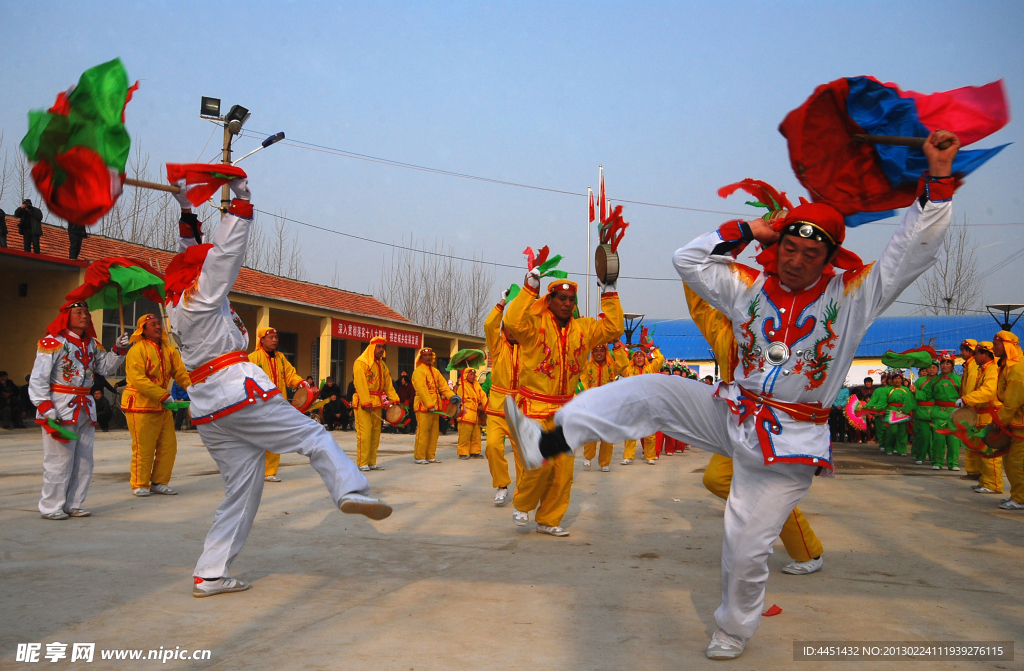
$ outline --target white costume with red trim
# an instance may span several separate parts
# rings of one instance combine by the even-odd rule
[[[230,566],[246,540],[258,509],[264,482],[265,451],[309,455],[311,466],[321,475],[335,505],[348,493],[366,493],[369,488],[364,476],[323,427],[299,412],[281,396],[276,384],[245,355],[250,340],[244,326],[231,307],[227,297],[239,274],[250,233],[252,208],[246,200],[236,200],[222,218],[195,281],[167,304],[171,329],[181,341],[180,352],[193,383],[189,389],[191,415],[203,441],[218,466],[225,484],[225,498],[218,508],[193,575],[210,579],[230,576]],[[196,242],[183,234],[179,247],[182,252]],[[173,279],[168,267],[168,288]]]
[[[585,392],[559,411],[555,418],[571,448],[598,439],[615,442],[660,431],[676,439],[734,458],[734,479],[726,507],[722,562],[723,602],[715,614],[719,627],[729,634],[749,639],[759,625],[768,574],[767,559],[786,519],[809,488],[816,471],[830,473],[833,467],[827,419],[830,407],[844,381],[855,352],[868,327],[919,276],[937,260],[951,217],[951,187],[945,200],[934,202],[923,198],[910,207],[878,262],[836,274],[828,273],[808,289],[794,294],[779,283],[776,276],[735,263],[735,257],[750,240],[739,222],[728,222],[717,231],[701,236],[675,253],[674,264],[684,282],[732,321],[739,350],[734,384],[721,384],[716,388],[675,376],[643,375]]]
[[[65,443],[56,440],[43,428],[42,433],[44,475],[39,510],[42,515],[82,508],[89,486],[93,469],[93,449],[96,420],[95,403],[91,395],[94,371],[104,376],[115,375],[126,353],[116,349],[108,353],[87,333],[82,338],[64,329],[56,335],[49,335],[40,340],[29,383],[29,397],[37,409],[36,422],[42,423],[51,416],[78,435],[78,440]]]

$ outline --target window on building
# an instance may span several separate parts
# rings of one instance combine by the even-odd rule
[[[287,333],[278,331],[278,350],[293,366],[297,366],[298,336],[296,333]]]
[[[411,376],[415,367],[416,348],[399,347],[398,354],[398,374],[405,372]]]
[[[331,342],[331,355],[330,374],[334,379],[336,384],[343,387],[346,377],[346,367],[345,354],[347,341],[343,339],[333,338]]]

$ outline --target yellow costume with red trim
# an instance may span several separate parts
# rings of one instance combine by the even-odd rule
[[[617,340],[623,332],[623,313],[617,292],[609,292],[601,295],[601,307],[605,318],[570,317],[563,328],[550,311],[546,296],[538,297],[539,290],[528,285],[507,305],[504,322],[512,336],[519,344],[520,376],[517,404],[526,416],[539,420],[546,430],[554,430],[553,415],[571,399],[584,367],[594,346]],[[540,469],[521,472],[513,501],[517,511],[528,512],[539,506],[536,515],[536,524],[554,527],[559,525],[569,504],[575,457],[570,453],[563,453],[548,460]],[[548,294],[561,290],[576,293],[577,285],[564,279],[548,285]]]
[[[379,344],[386,344],[386,339],[382,337],[373,337],[364,351],[356,360],[353,366],[355,392],[352,403],[354,412],[357,435],[357,464],[360,468],[375,466],[382,424],[381,413],[387,402],[398,403],[399,399],[383,356],[378,360],[374,355],[375,347]]]
[[[436,452],[439,435],[440,412],[444,411],[448,400],[454,395],[444,377],[433,364],[423,363],[422,358],[425,352],[432,352],[431,348],[422,348],[417,355],[416,364],[411,380],[416,393],[415,408],[417,423],[417,430],[414,448],[414,459],[419,462],[436,460]]]
[[[505,397],[510,394],[516,395],[519,385],[519,349],[506,338],[501,326],[505,307],[504,303],[498,303],[492,310],[484,322],[484,329],[487,346],[491,359],[491,386],[485,412],[487,416],[487,437],[485,450],[494,488],[507,488],[511,483],[504,445],[505,438],[512,440],[505,418],[503,406]],[[516,476],[517,482],[523,469],[517,454],[513,449]]]
[[[1023,437],[1011,440],[1009,451],[1003,456],[1003,464],[1011,487],[1010,499],[1017,504],[1024,505],[1024,356],[1017,335],[1001,330],[995,337],[1003,341],[1005,355],[1000,363],[1000,373],[997,386],[997,397],[1002,405],[997,416],[999,424],[1014,435]]]
[[[619,375],[624,378],[632,377],[645,374],[655,374],[660,373],[666,359],[656,346],[651,352],[645,354],[645,361],[642,366],[637,367],[626,347],[619,343],[615,343],[613,353],[614,359],[619,368]],[[652,435],[642,438],[644,459],[650,462],[656,459],[656,436]],[[625,440],[623,459],[632,461],[635,457],[638,440]]]
[[[960,394],[962,398],[973,391],[977,383],[978,373],[978,366],[972,355],[963,362],[963,373],[961,377]],[[980,476],[982,464],[982,458],[976,453],[969,449],[964,449],[965,469],[967,476]],[[979,342],[973,339],[966,339],[961,343],[961,347],[967,346],[972,353]]]
[[[268,326],[258,327],[256,349],[248,355],[248,360],[261,368],[274,383],[283,396],[287,398],[287,387],[296,388],[303,380],[292,365],[282,353],[276,351],[272,354],[263,349],[261,342],[263,337],[274,329]],[[267,450],[265,457],[265,477],[277,476],[281,455]]]
[[[593,350],[583,370],[580,380],[584,390],[603,386],[612,382],[617,378],[619,368],[610,353],[606,357],[604,362],[599,364],[593,359]],[[613,444],[602,440],[598,452],[598,441],[584,443],[584,457],[588,462],[598,456],[598,464],[601,468],[610,467],[613,449]]]
[[[457,449],[459,456],[481,455],[481,430],[480,426],[488,400],[477,378],[471,383],[466,379],[467,371],[463,370],[460,376],[460,380],[456,388],[456,394],[462,398],[462,408],[458,416],[458,442]]]
[[[999,367],[995,360],[991,360],[978,367],[977,379],[973,391],[963,396],[963,403],[978,412],[978,428],[991,424],[1001,406],[997,394]],[[980,474],[979,485],[997,493],[1003,493],[1003,460],[1001,456],[990,459],[980,458]],[[976,350],[992,351],[992,342],[979,342]]]
[[[160,343],[155,343],[143,337],[143,328],[148,321],[158,319],[152,314],[138,318],[137,328],[130,338],[133,344],[125,359],[127,386],[122,396],[121,408],[125,415],[132,440],[132,454],[130,474],[131,489],[149,489],[153,484],[167,485],[171,478],[176,455],[176,439],[172,412],[163,406],[163,402],[171,398],[168,388],[173,378],[185,390],[190,386],[190,380],[177,349],[168,339],[166,332],[162,333]]]
[[[684,284],[684,288],[691,317],[711,347],[720,364],[720,369],[723,381],[732,382],[733,372],[738,364],[738,350],[731,321],[705,301]],[[797,562],[805,562],[823,555],[823,545],[797,506],[787,519],[780,533],[780,537],[790,557]],[[702,482],[707,490],[720,498],[727,499],[730,493],[733,474],[733,459],[714,452],[705,470]]]

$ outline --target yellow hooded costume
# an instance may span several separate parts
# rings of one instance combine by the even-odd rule
[[[614,381],[618,375],[619,367],[610,352],[606,356],[603,363],[597,363],[594,358],[592,349],[591,353],[581,375],[580,381],[584,390],[606,385]],[[584,443],[584,457],[587,463],[598,456],[598,465],[602,468],[610,468],[613,449],[613,444],[605,441],[600,441],[600,450],[598,450],[598,442]],[[584,464],[589,467],[589,463]]]
[[[963,396],[963,403],[978,412],[978,427],[984,427],[991,423],[1001,407],[997,394],[1000,371],[999,363],[994,359],[977,367],[977,377],[973,391]],[[980,465],[979,485],[996,493],[1003,493],[1003,471],[1002,457],[987,459],[976,457]],[[974,352],[986,351],[993,355],[993,343],[988,341],[978,342]]]
[[[613,346],[612,354],[618,369],[619,375],[624,378],[647,374],[659,374],[666,359],[656,346],[649,354],[645,354],[643,365],[638,367],[633,360],[635,352],[629,352],[626,347],[617,342]],[[653,435],[642,438],[643,452],[645,460],[649,463],[653,463],[656,457],[656,439]],[[623,454],[624,464],[630,462],[636,457],[637,440],[626,440]]]
[[[420,463],[425,461],[436,462],[436,452],[439,433],[439,413],[444,409],[444,402],[454,396],[445,379],[432,363],[429,365],[423,362],[422,358],[425,353],[434,354],[432,349],[424,347],[419,350],[411,382],[416,393],[415,408],[417,423],[417,430],[414,448],[414,459]]]
[[[162,332],[160,342],[154,343],[143,336],[144,325],[150,321],[160,322],[154,314],[139,317],[136,329],[130,338],[133,344],[125,359],[127,386],[122,396],[121,408],[125,414],[132,440],[132,453],[130,483],[131,488],[149,490],[152,484],[167,485],[171,477],[176,456],[176,442],[173,414],[162,405],[170,398],[169,387],[172,379],[186,390],[191,384],[177,348],[170,343],[166,331]]]
[[[487,437],[485,450],[494,488],[507,488],[511,483],[504,445],[505,437],[511,439],[505,419],[503,407],[505,396],[517,394],[519,383],[519,353],[518,346],[509,341],[503,331],[502,326],[505,304],[500,302],[492,310],[484,322],[484,329],[487,346],[491,360],[491,384],[486,411],[487,419]],[[518,461],[518,457],[513,449],[515,459],[517,480],[522,470],[522,466]]]
[[[386,339],[382,337],[374,337],[353,365],[354,382],[355,392],[352,403],[354,412],[357,435],[357,464],[361,470],[379,470],[376,461],[382,423],[381,410],[387,404],[398,403],[399,399],[383,355],[379,360],[374,355],[376,346],[386,344]]]
[[[968,347],[971,353],[963,362],[963,373],[961,377],[960,395],[962,399],[975,389],[979,370],[976,362],[973,357],[973,352],[979,342],[974,339],[965,339],[961,344],[961,348]],[[964,454],[966,475],[962,476],[962,479],[980,479],[982,460],[980,456],[972,450],[966,449]]]
[[[1011,486],[1010,499],[1017,504],[1024,505],[1024,353],[1021,349],[1019,338],[1015,334],[1001,330],[994,338],[1002,341],[1005,351],[1005,356],[1002,360],[997,388],[997,396],[1002,405],[997,416],[998,422],[1016,436],[1023,436],[1012,440],[1008,453],[1003,456],[1003,464]]]
[[[283,398],[287,398],[287,387],[296,388],[304,379],[296,373],[292,365],[282,353],[275,351],[272,355],[263,348],[262,339],[269,333],[277,333],[273,327],[264,326],[257,329],[257,340],[255,350],[247,356],[250,361],[260,367],[277,387],[281,393]],[[281,455],[267,450],[265,457],[265,477],[275,477],[279,468]]]
[[[731,321],[705,301],[684,284],[684,288],[691,317],[711,347],[720,365],[722,381],[731,382],[738,359],[738,349]],[[799,508],[794,508],[780,532],[780,537],[790,557],[797,562],[805,562],[823,555],[823,546]],[[730,494],[733,469],[732,459],[715,453],[711,457],[703,477],[703,484],[711,493],[726,500]]]
[[[577,284],[565,280],[556,280],[548,285],[547,295],[540,297],[538,290],[528,285],[507,305],[504,322],[513,338],[519,343],[520,365],[520,381],[517,404],[526,416],[540,420],[546,430],[554,429],[553,415],[572,399],[580,376],[594,346],[618,340],[624,330],[623,312],[617,293],[609,292],[601,296],[602,318],[569,318],[565,326],[560,326],[549,307],[547,296],[560,292],[577,293]],[[569,504],[574,464],[574,454],[564,453],[550,459],[539,469],[521,472],[513,501],[517,511],[528,512],[539,506],[535,517],[537,524],[554,527],[558,526]]]
[[[459,457],[481,455],[481,433],[480,426],[488,400],[476,376],[472,383],[467,380],[469,369],[461,371],[459,381],[456,387],[456,392],[462,401],[462,407],[458,416],[458,442],[457,449]]]

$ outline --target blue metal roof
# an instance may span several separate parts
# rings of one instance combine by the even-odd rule
[[[920,346],[923,341],[940,351],[944,349],[959,351],[959,344],[965,339],[990,340],[1000,328],[990,315],[973,315],[969,316],[929,316],[883,317],[876,320],[868,330],[856,353],[857,358],[878,358],[888,350],[902,351]],[[710,360],[709,346],[692,320],[670,320],[644,319],[644,325],[654,330],[653,339],[668,359]],[[1024,331],[1024,319],[1013,331],[1019,335]]]

